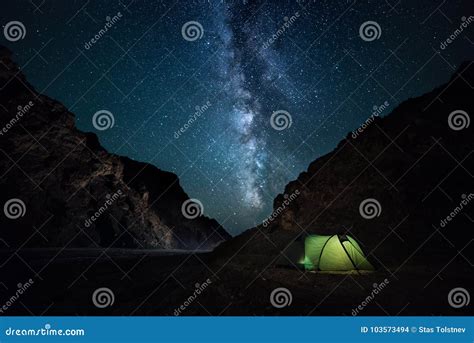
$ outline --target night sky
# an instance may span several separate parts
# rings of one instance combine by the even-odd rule
[[[10,1],[3,4],[0,16],[2,28],[10,21],[20,21],[27,31],[24,38],[12,43],[1,34],[0,43],[15,51],[15,58],[37,90],[61,101],[75,114],[78,129],[97,133],[101,142],[109,151],[153,164],[162,169],[176,173],[189,196],[203,202],[205,215],[216,218],[233,235],[258,223],[271,214],[273,198],[316,158],[332,150],[343,137],[360,126],[373,112],[375,105],[390,104],[382,115],[390,113],[396,105],[408,98],[420,95],[447,81],[462,61],[474,58],[474,21],[441,50],[441,44],[473,14],[473,1],[404,0],[350,1],[188,1],[47,1]],[[103,109],[113,114],[114,126],[102,131],[93,126],[93,115]],[[360,26],[367,21],[375,21],[375,36],[361,36]],[[110,27],[105,33],[99,34],[108,21]],[[90,43],[97,34],[100,39]]]

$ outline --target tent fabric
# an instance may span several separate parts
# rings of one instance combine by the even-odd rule
[[[360,246],[352,237],[344,235],[333,235],[329,236],[317,235],[308,235],[304,241],[296,241],[289,245],[283,252],[278,264],[303,266],[302,267],[307,270],[336,271],[361,270],[374,270],[374,268],[366,258]]]
[[[307,258],[305,261],[305,269],[309,270],[318,269],[319,267],[319,263],[321,256],[326,244],[327,244],[331,237],[332,236],[321,236],[313,235],[307,237],[304,242],[305,255]]]
[[[335,236],[331,236],[323,249],[321,253],[321,258],[314,262],[319,262],[318,269],[321,270],[349,270],[356,269],[354,265],[351,261],[348,255],[345,251],[337,235],[333,235]]]
[[[356,269],[361,270],[374,270],[374,268],[367,259],[363,253],[362,250],[359,245],[353,238],[347,236],[348,240],[348,241],[344,242],[345,246],[348,246],[347,250],[351,259],[354,263],[356,267]]]

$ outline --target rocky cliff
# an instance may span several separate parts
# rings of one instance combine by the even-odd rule
[[[0,202],[3,211],[0,217],[0,235],[2,247],[104,247],[209,249],[231,236],[214,220],[201,215],[194,219],[194,213],[186,217],[182,214],[182,204],[189,198],[179,184],[179,178],[174,174],[160,170],[154,166],[109,153],[99,143],[96,134],[82,132],[76,129],[74,117],[62,104],[35,91],[12,60],[9,50],[0,47]]]
[[[376,116],[366,122],[355,134],[349,133],[332,152],[315,160],[298,178],[287,185],[283,194],[278,195],[274,201],[274,214],[262,225],[246,233],[221,247],[220,252],[239,250],[241,254],[265,253],[272,259],[300,234],[348,234],[360,241],[373,262],[400,264],[419,258],[429,260],[433,263],[447,263],[454,255],[467,256],[473,239],[474,201],[474,125],[469,123],[474,111],[474,61],[462,65],[448,83],[423,96],[405,101],[395,108],[392,113],[382,118]]]

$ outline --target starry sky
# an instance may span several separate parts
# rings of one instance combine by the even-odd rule
[[[373,112],[374,108],[387,102],[389,106],[381,115],[389,114],[402,100],[422,94],[447,81],[460,62],[474,57],[474,22],[442,50],[441,45],[473,12],[472,1],[397,0],[357,1],[348,0],[288,1],[237,0],[233,1],[155,1],[133,0],[101,1],[19,0],[3,4],[0,16],[2,28],[10,21],[20,21],[27,31],[24,38],[13,43],[0,36],[0,43],[14,51],[16,60],[37,90],[61,101],[76,115],[76,123],[79,129],[96,133],[104,147],[112,152],[154,164],[161,169],[176,173],[189,196],[202,201],[205,215],[216,218],[231,234],[237,234],[270,216],[274,197],[316,158],[332,150],[343,137],[360,126]],[[113,114],[114,126],[103,131],[93,125],[93,115],[103,109]],[[375,37],[359,29],[368,21],[377,23]],[[108,31],[100,33],[109,22]]]

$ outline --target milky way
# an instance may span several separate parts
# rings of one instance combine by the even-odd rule
[[[265,200],[266,169],[271,163],[271,159],[268,155],[266,146],[267,142],[266,130],[262,128],[267,120],[271,109],[265,102],[266,97],[262,90],[275,91],[272,81],[272,73],[275,69],[279,69],[271,58],[271,54],[264,51],[262,44],[255,39],[258,26],[254,21],[249,10],[241,11],[221,2],[215,9],[219,33],[222,43],[222,56],[223,62],[221,74],[227,99],[233,104],[230,113],[230,125],[234,133],[232,137],[235,141],[235,147],[228,157],[240,165],[236,172],[236,178],[241,194],[241,202],[258,211],[263,208]],[[279,99],[284,99],[285,95],[277,91]]]
[[[14,1],[2,6],[1,25],[14,20],[22,21],[26,29],[26,37],[19,42],[0,41],[16,53],[15,57],[36,89],[62,102],[76,114],[76,124],[81,130],[94,132],[109,151],[152,164],[177,174],[184,191],[204,204],[204,214],[218,219],[233,235],[253,226],[271,214],[273,198],[316,158],[334,149],[338,142],[363,123],[372,114],[374,106],[388,104],[380,115],[386,115],[405,99],[422,94],[446,81],[463,60],[474,57],[472,25],[443,50],[440,46],[473,10],[471,1],[454,1],[447,4],[431,0],[409,1],[339,1],[329,0],[307,1],[162,1],[62,2],[45,1],[38,9],[26,0],[21,7]],[[94,114],[102,109],[114,115],[114,127],[100,132],[91,122]],[[373,39],[362,39],[360,32],[362,24],[369,21],[376,22],[381,33]],[[186,37],[186,25],[190,25],[198,35]],[[100,32],[112,19],[114,24],[104,32]]]

